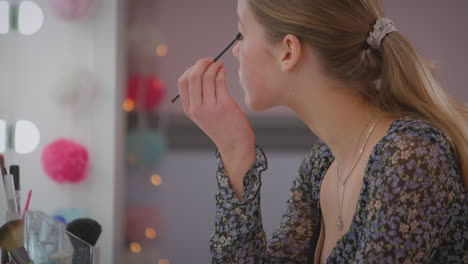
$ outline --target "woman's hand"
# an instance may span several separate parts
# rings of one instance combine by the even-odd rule
[[[221,62],[214,63],[212,58],[200,59],[195,65],[187,69],[184,74],[178,80],[179,92],[183,105],[184,113],[202,129],[211,139],[219,149],[227,175],[238,199],[242,200],[244,191],[243,184],[243,180],[244,176],[255,161],[255,143],[254,134],[249,122],[245,114],[230,95],[226,87],[226,70]]]
[[[184,74],[180,77],[178,83],[180,96],[182,101],[184,112],[192,121],[194,121],[215,144],[221,152],[226,152],[230,150],[237,150],[247,147],[254,149],[254,134],[249,122],[245,114],[231,96],[228,91],[226,85],[226,70],[221,62],[214,63],[212,58],[200,59],[195,65],[187,69]]]

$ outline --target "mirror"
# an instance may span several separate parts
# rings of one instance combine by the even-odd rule
[[[32,35],[38,32],[42,26],[44,21],[44,16],[41,8],[35,3],[31,1],[24,1],[20,3],[18,11],[18,29],[21,34],[26,35]]]
[[[0,34],[5,34],[9,32],[10,28],[10,7],[9,2],[5,1],[0,1]]]
[[[20,120],[16,122],[14,132],[14,147],[15,151],[19,154],[27,154],[33,152],[39,144],[40,136],[39,129],[30,121],[24,120]]]

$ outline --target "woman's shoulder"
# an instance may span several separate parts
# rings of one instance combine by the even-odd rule
[[[402,150],[404,148],[414,148],[421,147],[421,145],[434,148],[442,148],[447,152],[453,152],[453,148],[447,135],[440,129],[429,122],[408,116],[406,116],[394,121],[390,127],[387,133],[378,145],[381,149],[381,151],[387,151],[390,149],[398,149]]]
[[[315,174],[320,171],[327,167],[332,161],[333,157],[331,152],[327,145],[324,142],[317,138],[315,143],[313,145],[311,150],[307,153],[302,162],[299,170],[301,174],[306,174],[310,175]]]
[[[419,174],[459,175],[461,170],[459,161],[452,143],[444,132],[429,122],[410,117],[404,117],[393,122],[387,134],[376,146],[371,156],[371,171],[377,173],[379,171],[385,174],[401,175],[405,177],[408,175]],[[458,176],[453,178],[459,178]]]
[[[436,154],[447,157],[451,160],[455,160],[455,151],[447,135],[440,129],[429,122],[409,116],[405,116],[393,121],[385,136],[377,143],[372,152],[371,160],[382,160],[386,157],[395,159],[396,155],[404,158],[406,154],[411,154],[419,156],[429,154],[434,155]],[[304,158],[300,167],[301,174],[316,175],[321,175],[330,165],[334,158],[328,146],[321,140],[317,139],[310,152]]]
[[[395,136],[407,135],[412,136],[421,137],[430,140],[438,139],[439,140],[447,140],[447,137],[443,131],[432,124],[430,122],[408,116],[405,116],[399,119],[398,119],[393,122],[391,127],[389,130],[390,137]]]

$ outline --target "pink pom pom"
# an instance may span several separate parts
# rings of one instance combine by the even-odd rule
[[[54,14],[63,19],[70,20],[74,20],[82,18],[86,16],[93,10],[96,5],[95,0],[50,0],[50,7]]]
[[[126,230],[127,238],[131,241],[142,241],[154,239],[161,235],[161,221],[160,216],[157,210],[153,208],[146,206],[141,205],[133,207],[127,209],[126,213]]]
[[[58,139],[45,147],[41,157],[44,170],[51,179],[59,183],[69,182],[73,183],[77,183],[85,180],[87,174],[88,160],[88,152],[86,148],[79,144],[73,141],[65,139]]]
[[[127,93],[126,98],[134,102],[137,102],[137,106],[141,104],[139,98],[140,94],[138,93],[143,93],[143,110],[146,112],[151,112],[155,110],[160,104],[165,95],[165,90],[164,86],[162,82],[159,78],[151,76],[146,76],[138,74],[134,74],[129,77],[127,85]]]

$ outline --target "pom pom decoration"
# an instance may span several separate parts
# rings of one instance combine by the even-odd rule
[[[143,16],[139,16],[134,20],[129,21],[127,37],[128,55],[141,63],[140,65],[147,65],[146,63],[150,61],[154,60],[156,55],[155,50],[157,46],[164,43],[163,38],[154,23],[154,19],[150,17]],[[152,72],[153,69],[148,69],[147,73]]]
[[[127,136],[127,143],[128,161],[130,165],[135,166],[147,165],[151,166],[155,164],[163,155],[167,148],[167,141],[165,137],[161,134],[157,132],[146,131],[139,129],[134,131],[130,131]]]
[[[87,108],[91,105],[94,98],[97,92],[97,81],[95,77],[91,72],[84,70],[75,70],[59,75],[61,76],[57,84],[54,95],[54,98],[57,103],[64,106],[68,105],[76,107]]]
[[[160,235],[160,226],[161,222],[160,220],[160,216],[157,210],[153,208],[144,206],[138,206],[127,209],[125,214],[126,218],[126,231],[127,239],[131,241],[146,241],[154,239]]]
[[[51,143],[44,148],[41,159],[44,170],[51,179],[58,183],[66,183],[64,182],[75,183],[82,182],[87,177],[88,159],[88,152],[86,148],[79,144],[71,140],[61,138]]]
[[[56,16],[65,20],[77,20],[85,17],[95,10],[96,6],[96,0],[49,0],[50,8],[51,10]]]
[[[149,76],[145,76],[138,74],[134,74],[129,77],[127,86],[126,101],[132,101],[138,110],[138,105],[142,103],[142,110],[147,113],[154,111],[159,105],[164,97],[165,91],[162,81],[156,77]],[[127,109],[131,111],[134,109]],[[143,102],[139,99],[142,98]]]

